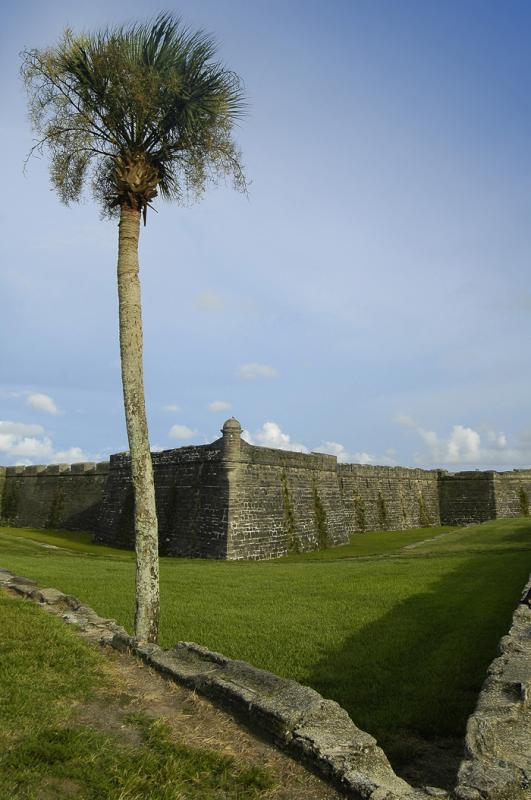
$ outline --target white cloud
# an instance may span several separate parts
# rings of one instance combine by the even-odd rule
[[[33,393],[28,395],[26,402],[27,405],[37,410],[54,415],[59,414],[59,411],[53,399],[48,395],[41,393]]]
[[[250,444],[298,452],[308,453],[309,451],[305,445],[292,441],[290,436],[282,431],[280,427],[276,422],[268,421],[263,424],[262,428],[257,431],[253,434],[246,430],[242,431],[242,438]]]
[[[197,308],[203,311],[219,311],[224,309],[226,304],[224,298],[214,291],[208,290],[197,295],[195,302]]]
[[[34,424],[21,423],[9,421],[0,421],[0,452],[3,462],[21,464],[30,464],[36,461],[43,463],[86,461],[86,455],[77,445],[64,450],[55,450],[51,439],[42,426]]]
[[[35,424],[31,424],[0,420],[0,435],[12,435],[16,437],[29,436],[36,435],[44,433],[44,429],[41,425]]]
[[[492,446],[497,449],[502,450],[507,447],[507,436],[503,433],[490,430],[487,433],[487,439]]]
[[[334,455],[336,456],[339,463],[347,463],[355,461],[354,455],[350,454],[346,448],[340,443],[332,441],[326,441],[314,450],[314,452],[319,453]],[[359,463],[365,463],[364,461]]]
[[[185,425],[181,425],[177,424],[173,425],[169,432],[169,436],[175,439],[186,440],[191,438],[196,435],[197,431],[193,430]]]
[[[352,459],[354,463],[358,463],[364,465],[370,464],[374,464],[376,460],[374,456],[364,451],[360,452],[356,452],[353,459]]]
[[[216,400],[211,402],[208,407],[211,412],[217,412],[229,410],[232,405],[227,402],[220,400]]]
[[[168,404],[163,407],[164,410],[169,412],[176,413],[181,411],[181,407],[179,405],[175,404]]]
[[[61,462],[69,463],[73,463],[88,460],[88,457],[80,447],[75,446],[69,448],[65,450],[58,451],[54,453],[54,460]]]
[[[394,417],[396,422],[403,427],[416,428],[417,426],[414,420],[410,416],[406,415],[399,414]]]
[[[365,451],[357,451],[352,453],[341,443],[330,441],[326,441],[320,446],[315,448],[314,452],[335,455],[339,463],[370,464],[377,464],[389,466],[393,466],[397,463],[394,458],[396,454],[393,449],[388,449],[384,456],[375,456]]]
[[[531,438],[524,433],[511,446],[505,433],[489,429],[481,432],[470,427],[459,424],[454,425],[447,436],[442,436],[417,424],[412,418],[401,415],[395,418],[399,425],[414,430],[424,444],[424,450],[414,454],[414,460],[419,464],[442,466],[454,466],[459,465],[466,467],[471,465],[496,468],[531,466]],[[482,440],[483,433],[485,442]]]
[[[278,377],[278,373],[276,369],[268,365],[252,362],[240,366],[238,371],[239,377],[248,380],[263,378],[269,379]]]
[[[34,437],[18,437],[0,436],[0,450],[11,456],[18,457],[34,458],[48,460],[52,458],[54,453],[51,439],[48,436],[41,439]]]
[[[250,444],[260,446],[305,453],[310,453],[309,448],[304,444],[292,441],[290,435],[282,431],[281,427],[276,422],[268,421],[258,431],[251,433],[247,430],[242,430],[242,438]],[[387,450],[385,456],[377,458],[364,451],[351,453],[343,444],[332,441],[327,441],[315,448],[311,452],[335,455],[339,463],[382,464],[392,466],[396,464],[393,450]]]

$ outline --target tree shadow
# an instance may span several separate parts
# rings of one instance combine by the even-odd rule
[[[455,567],[432,583],[430,590],[413,596],[397,604],[389,613],[347,638],[339,648],[326,652],[314,666],[308,678],[309,683],[325,696],[337,700],[349,713],[358,726],[374,735],[384,748],[396,771],[413,783],[425,783],[448,787],[455,781],[468,716],[472,713],[489,665],[495,656],[499,639],[507,632],[522,589],[531,569],[531,551],[517,546],[523,540],[522,531],[516,530],[512,538],[514,545],[494,554],[445,554],[449,559],[455,558]],[[410,556],[412,576],[431,555]]]

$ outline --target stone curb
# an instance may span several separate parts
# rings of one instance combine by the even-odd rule
[[[315,690],[238,660],[233,660],[191,642],[179,642],[168,651],[151,644],[138,644],[116,621],[102,618],[75,598],[52,588],[39,588],[35,582],[0,568],[0,585],[39,604],[85,632],[90,638],[123,652],[128,651],[136,655],[152,668],[178,683],[194,690],[230,711],[249,725],[267,734],[277,745],[327,779],[353,800],[425,800],[429,798],[448,798],[448,792],[434,787],[415,789],[395,774],[385,754],[371,735],[357,728],[345,710],[333,701],[325,699]]]
[[[458,781],[454,794],[457,800],[531,800],[531,577],[524,590],[521,601],[514,613],[510,630],[500,641],[498,649],[500,655],[491,663],[474,712],[468,719],[465,743],[465,757],[459,768]]]

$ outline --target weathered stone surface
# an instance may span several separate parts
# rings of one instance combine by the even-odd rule
[[[36,587],[36,582],[20,576],[11,575],[9,580],[4,585],[22,596],[30,596]]]
[[[0,569],[0,585],[5,585],[11,582],[12,582],[13,578],[14,577],[12,573],[7,570],[2,569],[1,571]]]
[[[333,701],[323,700],[320,704],[304,715],[302,721],[293,731],[292,750],[300,754],[304,760],[310,762],[318,759],[327,774],[338,784],[363,798],[394,796],[405,796],[412,788],[394,773],[383,751],[378,747],[374,738],[355,726],[345,710]]]
[[[60,602],[64,602],[65,594],[54,588],[47,588],[41,589],[37,588],[32,591],[31,595],[32,599],[36,600],[37,602],[49,604],[56,604]]]
[[[22,576],[12,574],[11,580],[14,585],[23,586],[31,586],[35,587],[36,583],[35,581]]]
[[[131,649],[134,645],[134,638],[128,634],[124,631],[122,632],[118,632],[113,635],[112,643],[112,647],[122,652],[126,652]]]
[[[500,655],[491,664],[474,713],[468,720],[466,739],[466,756],[460,767],[455,796],[460,800],[474,800],[490,798],[518,798],[526,793],[531,797],[531,708],[529,702],[529,688],[531,684],[531,608],[526,604],[520,604],[514,614],[510,631],[500,642]],[[525,589],[524,596],[531,587],[531,580]]]
[[[147,658],[148,662],[164,673],[168,674],[181,683],[197,690],[206,695],[214,673],[221,668],[214,661],[203,658],[193,651],[188,651],[182,647],[177,647],[167,651],[163,651],[159,648],[154,652],[150,653]]]
[[[257,693],[251,702],[249,710],[254,719],[258,720],[260,724],[268,729],[273,736],[283,742],[288,743],[293,739],[293,731],[302,721],[307,713],[308,713],[322,702],[322,697],[315,691],[294,681],[284,680],[282,684],[272,693],[262,691]]]

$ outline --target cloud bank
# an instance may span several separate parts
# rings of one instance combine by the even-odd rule
[[[87,456],[80,447],[75,446],[65,449],[56,449],[52,440],[41,425],[0,420],[0,455],[6,463],[19,465],[24,464],[29,465],[33,463],[58,463],[63,462],[70,463],[87,460]]]
[[[423,444],[423,449],[414,454],[415,463],[428,465],[453,466],[458,465],[480,467],[523,467],[531,465],[531,431],[522,433],[511,445],[503,432],[492,429],[477,430],[471,427],[456,423],[445,437],[436,432],[423,427],[410,417],[405,415],[397,415],[396,420],[400,426],[413,430]]]
[[[261,446],[293,451],[297,452],[308,453],[309,451],[307,447],[300,443],[292,441],[290,435],[282,431],[278,423],[271,421],[263,423],[263,427],[251,434],[248,430],[243,430],[242,434],[242,438],[250,444]]]

